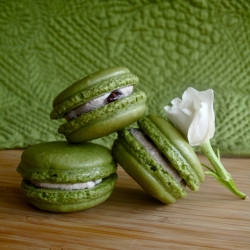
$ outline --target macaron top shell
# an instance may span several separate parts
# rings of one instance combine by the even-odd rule
[[[96,180],[107,177],[111,174],[116,172],[116,165],[110,152],[107,148],[93,143],[71,144],[65,141],[56,141],[54,142],[47,142],[31,146],[24,151],[21,157],[21,161],[17,169],[17,171],[21,174],[23,178],[30,180],[59,183],[65,183],[86,182],[90,180]]]
[[[68,112],[76,107],[81,105],[89,101],[106,93],[122,87],[130,85],[134,85],[138,82],[138,78],[134,75],[130,73],[129,69],[122,67],[111,67],[113,68],[104,69],[94,73],[74,83],[63,91],[54,99],[53,104],[53,110],[50,115],[51,119],[55,119],[62,118],[64,114]]]
[[[164,154],[177,170],[183,178],[190,189],[195,191],[199,189],[200,183],[204,181],[204,172],[198,159],[193,149],[192,148],[178,131],[174,127],[169,121],[157,115],[149,114],[149,115],[138,120],[138,125],[154,142],[161,151]]]

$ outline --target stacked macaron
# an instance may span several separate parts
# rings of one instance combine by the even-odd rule
[[[173,203],[178,199],[186,197],[185,187],[188,186],[192,191],[197,191],[204,178],[204,173],[197,157],[193,150],[183,137],[168,120],[156,115],[150,114],[146,117],[140,118],[138,121],[139,128],[126,128],[118,133],[118,138],[114,141],[113,148],[113,154],[115,159],[134,180],[146,191],[154,197],[164,203],[169,204]]]
[[[17,169],[23,178],[21,187],[31,204],[43,210],[59,212],[70,212],[77,211],[89,208],[99,204],[106,200],[112,192],[117,178],[116,169],[116,164],[109,150],[103,146],[87,142],[80,144],[72,144],[65,141],[56,141],[52,142],[42,143],[31,146],[24,151],[21,157],[21,161]]]
[[[146,191],[161,202],[168,204],[174,203],[178,199],[186,197],[186,186],[195,191],[199,188],[204,179],[204,173],[197,157],[192,148],[169,121],[159,116],[151,114],[146,116],[147,109],[145,92],[135,92],[134,87],[138,82],[138,78],[125,67],[113,67],[96,72],[74,83],[63,91],[54,99],[53,110],[50,115],[51,119],[65,119],[64,123],[59,127],[58,132],[64,135],[67,141],[50,142],[34,145],[25,150],[17,170],[23,178],[21,187],[31,204],[43,210],[59,212],[68,212],[77,211],[93,207],[105,201],[112,194],[117,177],[116,171],[117,163]],[[112,151],[100,145],[95,144],[88,141],[106,136],[115,132],[119,134],[113,144]],[[135,128],[129,126],[136,120],[139,125]]]
[[[53,110],[50,115],[51,119],[65,118],[66,122],[59,127],[58,132],[64,135],[68,141],[75,143],[96,139],[110,134],[126,127],[136,121],[145,114],[147,109],[146,102],[146,97],[145,93],[140,91],[136,92],[134,91],[134,87],[138,82],[138,77],[130,73],[130,72],[127,68],[121,67],[115,67],[102,70],[88,76],[74,83],[58,95],[53,102]]]
[[[58,132],[62,134],[66,137],[67,141],[48,142],[31,146],[23,152],[20,163],[17,170],[23,178],[21,187],[30,202],[39,209],[58,212],[70,212],[77,211],[93,207],[105,201],[112,193],[117,177],[116,171],[117,165],[111,153],[111,151],[104,147],[87,141],[99,138],[108,135],[124,128],[136,121],[145,114],[147,109],[146,102],[146,96],[144,92],[135,92],[134,87],[138,82],[138,78],[134,75],[125,67],[114,67],[98,71],[74,83],[59,94],[55,99],[53,103],[53,110],[50,115],[51,119],[56,119],[65,118],[65,123],[59,127]]]

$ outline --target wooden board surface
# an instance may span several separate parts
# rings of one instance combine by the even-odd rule
[[[21,157],[22,150],[6,150],[0,152],[0,249],[23,249],[27,250],[32,249],[126,249],[236,249],[250,249],[250,199],[242,200],[231,194],[211,177],[207,176],[205,181],[198,192],[189,191],[187,197],[172,205],[164,205],[149,196],[119,167],[118,172],[119,178],[112,195],[106,202],[96,207],[84,211],[72,213],[56,213],[40,211],[29,204],[20,189],[21,176],[15,171]],[[250,195],[250,159],[230,158],[222,158],[223,164],[233,176],[236,183],[240,190]],[[203,163],[208,163],[203,156],[198,156]]]

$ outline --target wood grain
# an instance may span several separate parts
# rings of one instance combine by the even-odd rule
[[[208,176],[198,192],[188,191],[188,197],[172,205],[164,205],[154,199],[147,194],[119,167],[118,172],[119,177],[114,192],[108,200],[99,206],[84,211],[73,213],[53,213],[40,211],[29,204],[20,189],[21,176],[15,171],[21,156],[22,150],[5,150],[0,152],[0,221],[1,225],[0,232],[0,249],[54,249],[138,249],[250,249],[250,199],[242,200],[231,194],[213,179]],[[223,164],[233,176],[236,183],[240,190],[250,195],[250,158],[222,158]],[[208,163],[203,156],[198,156],[203,163]]]

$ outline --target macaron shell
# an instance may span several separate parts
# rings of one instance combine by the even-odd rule
[[[23,178],[29,179],[35,181],[39,181],[61,183],[85,182],[91,180],[95,180],[109,176],[111,174],[116,172],[116,164],[109,150],[103,146],[93,143],[71,144],[66,141],[57,141],[53,142],[47,142],[31,146],[24,151],[21,157],[21,161],[17,169],[17,171],[21,174]]]
[[[118,71],[120,74],[111,74],[107,78],[100,78],[99,81],[95,81],[94,84],[91,80],[92,85],[86,84],[90,81],[81,80],[77,83],[78,91],[71,91],[75,84],[69,87],[65,93],[63,92],[59,95],[61,102],[54,100],[53,105],[53,109],[50,115],[50,119],[54,119],[63,118],[64,114],[77,107],[91,100],[107,93],[126,86],[133,85],[137,84],[139,80],[138,77],[130,73],[125,73],[128,71]],[[85,78],[89,80],[89,77]],[[62,98],[63,95],[66,98]],[[125,74],[120,73],[122,72]]]
[[[89,200],[89,201],[84,203],[64,204],[51,204],[39,201],[33,199],[29,199],[29,202],[34,206],[40,209],[45,211],[58,212],[76,212],[88,209],[98,205],[102,203],[107,200],[110,196],[112,191],[110,192],[108,192],[102,196],[94,199],[95,200]]]
[[[104,106],[100,108],[85,114],[77,118],[70,123],[68,122],[59,128],[59,132],[65,135],[67,140],[71,142],[78,143],[95,139],[100,138],[106,136],[123,128],[128,126],[143,116],[147,111],[146,95],[142,92],[138,92],[129,96],[116,101]]]
[[[45,168],[31,167],[22,163],[20,163],[18,167],[17,172],[19,172],[23,178],[34,181],[41,182],[64,183],[70,183],[87,182],[93,180],[97,180],[105,177],[110,175],[116,171],[116,164],[112,163],[96,167],[91,167],[91,165],[86,168],[80,169],[65,169]]]
[[[21,187],[24,193],[28,198],[29,202],[38,208],[42,210],[57,212],[73,212],[82,210],[90,208],[94,206],[98,205],[106,200],[110,196],[112,192],[117,179],[117,174],[115,173],[110,176],[104,179],[101,183],[90,189],[74,190],[69,191],[67,190],[50,189],[40,188],[36,188],[26,180],[23,180]]]
[[[143,119],[138,120],[138,124],[146,133],[150,133],[150,129],[152,132],[152,127],[156,127],[162,135],[159,139],[155,139],[154,141],[160,149],[161,151],[165,151],[164,142],[162,147],[158,141],[162,138],[166,138],[169,142],[169,144],[172,148],[178,150],[174,152],[177,156],[171,155],[171,151],[165,150],[166,157],[170,160],[174,157],[173,164],[181,157],[185,161],[187,162],[190,167],[195,173],[199,179],[200,183],[204,181],[205,177],[204,171],[198,158],[193,149],[187,142],[184,138],[167,119],[154,114],[150,114],[146,117],[141,118]],[[181,165],[180,166],[180,170],[185,170]],[[187,177],[191,178],[188,173],[187,172]],[[193,189],[198,190],[198,187]],[[196,184],[199,186],[199,183]]]
[[[176,202],[176,198],[168,192],[164,183],[159,180],[159,176],[148,168],[145,164],[141,163],[137,158],[128,147],[123,141],[118,139],[114,141],[113,150],[113,154],[118,163],[119,163],[126,172],[129,175],[147,192],[154,197],[160,201],[166,204],[171,204]],[[183,192],[182,196],[185,197],[186,193]]]

